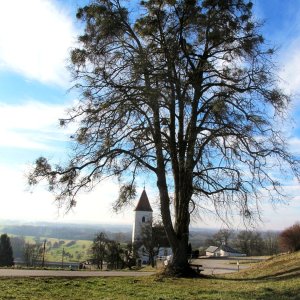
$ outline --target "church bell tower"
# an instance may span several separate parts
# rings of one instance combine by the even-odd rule
[[[142,193],[135,209],[134,208],[135,214],[135,216],[133,225],[132,238],[132,242],[133,244],[137,242],[141,241],[143,229],[149,226],[150,230],[152,229],[152,217],[153,211],[150,204],[145,188]]]

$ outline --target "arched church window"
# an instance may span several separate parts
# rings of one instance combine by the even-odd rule
[[[142,217],[142,221],[144,224],[145,220],[145,216]]]

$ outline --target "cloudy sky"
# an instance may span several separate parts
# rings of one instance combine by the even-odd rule
[[[77,9],[83,1],[77,0],[0,0],[0,188],[0,219],[15,219],[38,221],[67,222],[132,223],[132,209],[117,215],[111,212],[111,203],[117,196],[117,183],[112,181],[104,182],[96,188],[94,192],[79,197],[77,207],[66,215],[63,210],[58,210],[53,201],[53,197],[42,185],[30,192],[26,186],[25,174],[30,164],[41,155],[62,160],[68,149],[68,138],[71,131],[67,129],[61,130],[58,125],[58,119],[63,116],[66,108],[76,101],[76,93],[67,91],[71,86],[69,74],[66,68],[70,48],[74,46],[82,26],[74,17]],[[288,132],[291,150],[298,153],[300,144],[300,99],[298,95],[300,87],[300,1],[288,0],[254,0],[256,17],[264,21],[263,33],[269,44],[278,46],[277,58],[279,74],[283,80],[284,88],[295,95],[291,111],[294,121]],[[260,227],[267,229],[281,229],[300,220],[300,188],[296,181],[288,184],[287,188],[294,196],[287,205],[279,206],[275,211],[271,205],[263,205],[263,215],[264,222]],[[215,221],[206,220],[205,223],[193,224],[202,227],[217,227]],[[146,187],[149,195],[152,199],[156,198],[155,187]]]

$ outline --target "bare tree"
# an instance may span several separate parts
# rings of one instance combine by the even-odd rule
[[[247,254],[249,256],[253,256],[262,255],[264,254],[264,250],[265,244],[263,239],[261,233],[256,231],[242,230],[237,235],[235,241],[235,245],[239,251],[240,250],[243,253]]]
[[[224,244],[227,245],[230,237],[232,237],[233,233],[232,230],[226,229],[220,229],[217,233],[213,235],[213,240],[217,246]]]
[[[27,266],[28,267],[32,267],[36,266],[37,262],[40,262],[42,258],[43,253],[43,249],[42,244],[38,243],[33,244],[27,243],[25,243],[24,250],[24,260]]]
[[[198,211],[202,217],[206,214],[200,208],[213,208],[221,220],[226,220],[232,210],[249,222],[257,215],[258,203],[263,194],[273,202],[282,196],[280,185],[272,170],[291,170],[299,179],[299,162],[287,151],[284,138],[280,130],[290,98],[278,88],[272,57],[274,51],[266,46],[260,31],[260,25],[252,16],[252,2],[245,0],[155,0],[141,1],[140,15],[131,15],[126,1],[116,0],[96,0],[78,10],[77,17],[85,23],[85,33],[79,37],[80,46],[72,51],[70,68],[74,76],[75,86],[81,94],[81,100],[60,122],[63,127],[75,121],[79,126],[73,137],[74,151],[66,164],[53,165],[44,157],[37,159],[34,169],[29,176],[29,183],[33,185],[44,179],[48,180],[50,190],[56,193],[56,200],[68,209],[76,205],[76,196],[80,190],[90,190],[103,178],[117,176],[121,183],[120,196],[114,207],[120,208],[135,196],[135,182],[138,175],[148,172],[154,175],[159,193],[162,219],[174,256],[168,271],[183,275],[189,272],[187,248],[191,213]]]
[[[265,254],[267,255],[271,255],[278,254],[279,252],[279,234],[276,232],[268,231],[264,236],[265,250]]]
[[[293,252],[298,251],[300,250],[300,223],[295,223],[295,224],[287,228],[279,235],[279,239],[280,247],[285,251],[289,251]]]

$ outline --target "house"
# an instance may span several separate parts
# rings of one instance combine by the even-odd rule
[[[206,256],[211,257],[243,257],[247,255],[242,253],[226,245],[222,245],[218,247],[214,246],[211,246],[206,249]]]
[[[206,251],[206,256],[210,256],[209,257],[213,256],[217,256],[216,250],[220,247],[213,246],[209,246],[206,250],[205,253]]]

